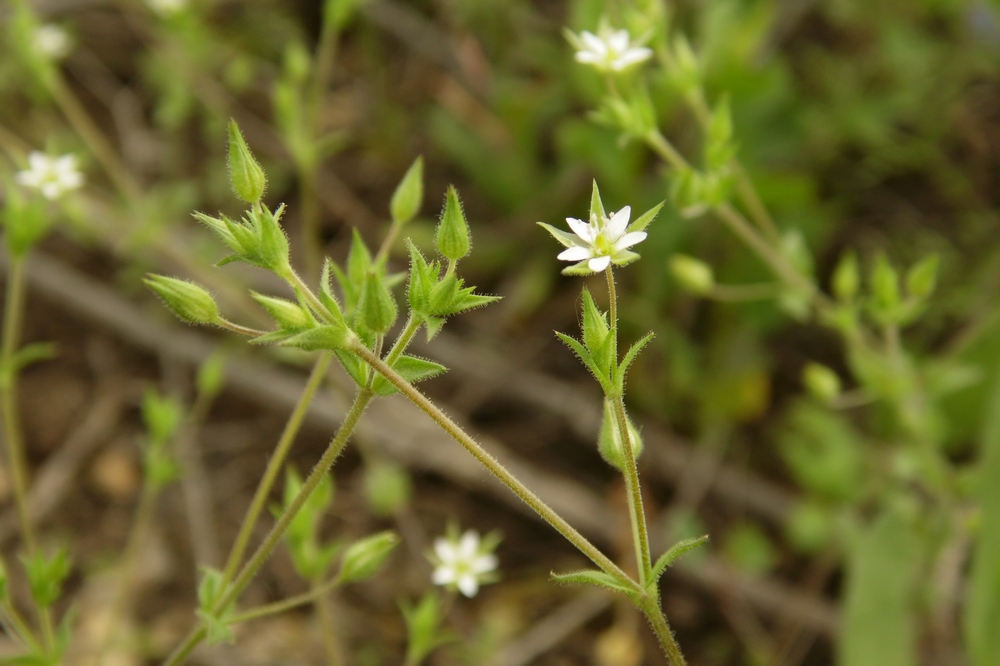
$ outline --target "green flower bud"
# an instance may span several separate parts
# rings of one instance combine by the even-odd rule
[[[178,400],[170,396],[162,395],[154,388],[150,387],[145,390],[141,410],[144,424],[152,442],[164,442],[171,438],[181,425],[184,417],[184,411]]]
[[[853,251],[844,254],[834,271],[831,281],[832,290],[837,299],[843,302],[850,302],[857,293],[860,282],[860,274],[857,256]]]
[[[604,403],[602,422],[598,440],[599,452],[604,460],[620,471],[625,472],[625,460],[624,443],[621,439],[613,403],[605,398]],[[643,443],[640,435],[631,420],[626,416],[629,438],[634,458],[638,459],[643,449]]]
[[[368,579],[376,573],[399,542],[399,538],[393,531],[386,531],[362,539],[349,546],[344,554],[338,579],[339,583],[348,583]]]
[[[468,227],[457,192],[454,186],[449,186],[444,207],[436,237],[436,244],[441,255],[452,261],[456,261],[468,255],[470,251],[470,243]]]
[[[871,288],[874,299],[872,306],[879,318],[888,321],[892,321],[900,305],[899,278],[895,269],[884,254],[880,254],[877,258],[871,277]]]
[[[217,396],[222,387],[225,377],[225,365],[226,359],[223,353],[219,352],[215,352],[200,365],[197,375],[197,390],[199,395],[209,398],[213,398]]]
[[[250,151],[237,124],[234,120],[230,120],[229,127],[229,148],[228,161],[230,181],[233,190],[237,197],[248,203],[254,204],[261,200],[266,184],[266,178],[263,170]]]
[[[154,274],[150,274],[144,281],[146,285],[156,293],[161,298],[168,309],[181,320],[191,324],[204,325],[216,324],[220,318],[219,308],[208,291],[196,283]]]
[[[366,275],[358,302],[357,309],[357,320],[359,325],[366,330],[379,335],[385,334],[391,328],[397,317],[398,311],[396,303],[381,277],[371,269]]]
[[[806,366],[803,372],[803,382],[812,395],[825,402],[830,402],[839,396],[841,392],[841,382],[837,374],[829,368],[821,364],[810,362]]]
[[[707,264],[695,258],[681,254],[675,254],[669,259],[668,266],[671,273],[682,287],[698,295],[706,295],[710,293],[715,285],[713,269]]]
[[[28,579],[32,597],[41,608],[47,608],[57,601],[61,595],[62,585],[69,574],[71,569],[71,561],[67,550],[64,546],[49,558],[45,555],[38,551],[30,555],[21,557]]]
[[[419,211],[423,196],[423,162],[422,157],[418,157],[410,167],[397,187],[391,199],[390,210],[393,222],[402,225],[413,219]]]
[[[266,296],[255,292],[251,292],[251,297],[267,311],[281,329],[288,331],[300,331],[310,327],[315,323],[313,319],[301,305],[284,299]]]

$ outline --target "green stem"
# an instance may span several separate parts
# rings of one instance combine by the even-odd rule
[[[319,617],[321,633],[328,666],[339,666],[342,662],[342,650],[338,640],[332,605],[327,594],[318,594],[312,601]]]
[[[647,618],[667,658],[670,666],[685,666],[686,662],[679,646],[671,630],[657,598],[652,596],[646,596],[640,604],[640,609]]]
[[[352,406],[337,433],[293,500],[285,509],[262,543],[241,570],[212,611],[218,612],[234,603],[274,552],[291,522],[341,454],[365,409],[375,394],[363,389],[358,393]],[[184,662],[207,634],[204,624],[199,623],[164,663],[164,666],[176,666]]]
[[[540,516],[575,546],[599,568],[636,592],[642,594],[644,590],[621,569],[507,470],[477,442],[456,424],[416,388],[359,342],[350,349],[382,375],[479,461],[485,467]]]
[[[5,376],[0,378],[0,410],[2,414],[8,459],[10,467],[16,511],[23,541],[29,556],[36,552],[36,540],[27,505],[27,490],[29,473],[17,405],[17,370],[14,366],[14,356],[18,348],[23,320],[25,288],[24,277],[24,257],[9,256],[2,340],[0,351],[0,368]]]
[[[16,633],[24,642],[28,644],[33,651],[40,653],[44,651],[25,619],[21,615],[10,601],[3,603],[3,610],[10,620]]]
[[[629,509],[640,585],[645,588],[652,574],[652,567],[648,534],[635,455],[627,423],[627,419],[624,407],[623,397],[617,387],[619,383],[615,382],[615,394],[607,396],[612,402],[617,425],[622,443],[625,466],[623,474],[629,499]],[[618,325],[615,281],[612,269],[609,265],[605,272],[609,291],[609,308],[612,342],[612,347],[617,356],[617,335]]]
[[[403,329],[400,333],[384,359],[385,363],[391,367],[402,354],[408,346],[419,329],[421,324],[411,311],[406,323]]]
[[[267,332],[256,329],[240,325],[220,317],[215,323],[215,325],[230,331],[247,336],[254,337],[263,335]]]
[[[301,427],[310,404],[324,379],[331,360],[331,354],[322,353],[316,360],[310,377],[284,428],[283,432],[269,461],[264,474],[256,490],[250,506],[242,523],[226,564],[223,575],[223,584],[228,583],[235,575],[256,525],[289,451]]]

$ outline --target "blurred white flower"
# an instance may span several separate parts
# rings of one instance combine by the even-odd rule
[[[189,0],[146,0],[146,4],[154,11],[162,15],[167,15],[176,13],[186,8]]]
[[[626,232],[631,212],[630,206],[626,206],[608,218],[596,214],[592,215],[589,223],[573,218],[566,218],[567,223],[576,236],[572,237],[567,234],[555,235],[557,239],[569,247],[556,257],[561,260],[578,262],[587,261],[587,266],[591,271],[600,272],[604,270],[611,264],[622,265],[635,260],[638,256],[627,250],[647,238],[646,231]]]
[[[44,197],[50,200],[55,200],[68,191],[81,187],[85,179],[78,169],[76,157],[71,154],[56,157],[52,157],[39,151],[32,151],[28,156],[29,169],[16,173],[16,181],[23,186],[39,190]]]
[[[44,24],[35,29],[33,40],[35,50],[47,60],[60,60],[69,54],[73,45],[72,39],[66,30],[56,24]]]
[[[628,31],[624,29],[616,30],[603,25],[597,34],[585,31],[578,35],[573,35],[573,42],[577,49],[575,58],[578,62],[591,65],[601,71],[611,71],[618,72],[648,59],[653,55],[653,51],[648,47],[633,45]]]
[[[437,566],[432,575],[432,581],[438,585],[457,587],[467,598],[475,596],[481,584],[491,582],[493,578],[492,574],[498,566],[498,558],[491,553],[483,550],[479,534],[469,529],[459,539],[451,538],[437,538],[434,542],[434,559]]]

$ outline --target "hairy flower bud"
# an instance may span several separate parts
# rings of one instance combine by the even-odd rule
[[[150,274],[144,281],[147,286],[160,296],[166,306],[181,320],[191,324],[210,325],[218,322],[220,318],[219,309],[212,296],[202,287],[196,283],[160,275]]]
[[[266,184],[266,178],[263,170],[250,151],[238,126],[234,120],[230,120],[228,128],[229,134],[229,148],[228,161],[230,181],[234,193],[245,202],[253,204],[261,200]]]

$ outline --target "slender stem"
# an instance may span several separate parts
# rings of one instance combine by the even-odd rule
[[[647,582],[651,577],[652,567],[648,534],[634,450],[629,431],[622,394],[616,386],[614,395],[607,396],[612,402],[619,434],[622,442],[625,466],[623,474],[629,499],[629,509],[640,585],[645,589]],[[609,292],[609,308],[612,342],[612,348],[617,355],[617,332],[618,328],[616,291],[613,271],[610,264],[605,271]]]
[[[687,160],[678,152],[659,130],[653,129],[646,137],[647,144],[669,164],[673,168],[680,169],[689,167]]]
[[[318,594],[314,599],[313,604],[319,616],[320,628],[327,660],[327,666],[339,666],[343,663],[342,649],[339,643],[331,600],[327,594]]]
[[[29,556],[36,552],[36,540],[27,505],[27,491],[29,472],[17,405],[17,370],[14,366],[14,356],[19,344],[23,319],[25,290],[24,275],[24,257],[9,255],[2,339],[0,351],[0,368],[5,376],[0,379],[0,410],[2,414],[7,453],[10,467],[16,511],[23,541]]]
[[[41,644],[40,644],[26,621],[17,610],[12,603],[8,601],[1,606],[10,620],[18,636],[32,648],[35,652],[43,652]]]
[[[388,365],[359,342],[350,349],[381,374],[412,402],[423,411],[533,510],[575,546],[602,570],[639,593],[643,592],[642,588],[613,562],[516,478],[477,442],[456,424],[425,396]]]
[[[220,317],[214,324],[220,327],[243,335],[254,337],[263,335],[267,332],[256,329],[240,325]]]
[[[223,583],[228,583],[236,573],[258,520],[290,449],[300,429],[308,408],[324,379],[331,360],[331,354],[322,353],[316,360],[310,377],[284,428],[283,432],[269,461],[264,474],[256,490],[250,506],[242,523],[226,564],[223,575]]]
[[[671,630],[657,598],[648,595],[640,604],[640,608],[648,620],[671,666],[685,666],[686,662],[679,646]]]
[[[402,354],[408,346],[419,329],[421,325],[420,321],[411,312],[403,329],[398,336],[396,340],[384,358],[385,363],[391,367]]]
[[[333,318],[325,306],[297,273],[293,269],[289,275],[283,277],[296,292],[301,294],[320,317],[328,322],[332,322]]]
[[[230,624],[238,624],[243,622],[277,614],[291,609],[311,603],[321,596],[328,593],[339,586],[340,582],[337,576],[313,587],[307,592],[242,612],[230,618]]]
[[[278,519],[262,543],[241,570],[213,610],[218,612],[235,602],[276,549],[291,522],[341,454],[365,409],[374,396],[372,392],[361,389],[337,433],[305,481],[300,491]],[[176,666],[184,662],[197,646],[206,637],[207,632],[203,624],[199,624],[164,662],[164,666]]]

